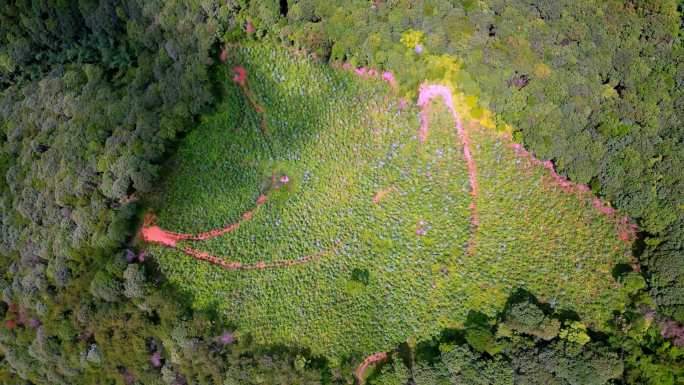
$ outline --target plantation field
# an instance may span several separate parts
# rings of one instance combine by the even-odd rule
[[[614,264],[627,262],[630,245],[617,239],[612,220],[594,209],[588,196],[564,192],[554,184],[548,170],[517,156],[505,140],[466,121],[478,170],[479,195],[473,199],[461,142],[450,114],[440,101],[431,102],[429,136],[423,144],[418,141],[418,107],[401,105],[386,83],[378,79],[361,80],[351,72],[324,67],[265,44],[235,48],[224,70],[224,103],[185,138],[167,166],[164,181],[146,203],[161,228],[184,233],[196,233],[226,226],[254,207],[261,194],[269,196],[236,230],[202,242],[178,242],[231,261],[269,263],[317,255],[306,263],[286,267],[246,270],[228,270],[194,259],[179,250],[149,243],[147,247],[171,282],[192,295],[197,308],[214,308],[241,332],[251,334],[259,343],[301,346],[328,357],[367,354],[388,349],[409,338],[426,339],[447,327],[461,327],[471,309],[494,315],[516,287],[526,289],[559,309],[574,308],[583,318],[599,325],[611,316],[611,310],[625,301],[610,273]],[[244,66],[252,99],[232,79],[232,66]],[[479,211],[480,226],[471,226],[471,203]],[[275,190],[273,182],[287,175],[287,182]]]

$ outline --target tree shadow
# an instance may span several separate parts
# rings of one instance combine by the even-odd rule
[[[543,310],[545,314],[553,313],[553,307],[549,304],[540,302],[536,296],[532,293],[526,289],[522,288],[516,288],[511,294],[508,298],[501,312],[497,316],[497,318],[501,319],[505,318],[505,315],[509,313],[514,305],[525,302],[529,302],[537,306]]]
[[[470,310],[467,315],[466,321],[465,321],[464,325],[466,329],[473,328],[487,329],[491,328],[491,323],[492,319],[487,315],[479,311]]]
[[[546,316],[550,316],[559,320],[562,322],[571,321],[579,321],[582,319],[575,310],[566,308],[557,308],[549,303],[542,302],[531,292],[523,288],[517,288],[509,297],[502,311],[498,314],[497,318],[503,321],[514,305],[524,302],[530,302],[542,310]]]
[[[332,69],[322,64],[300,63],[304,59],[294,57],[284,49],[274,46],[258,48],[250,47],[243,50],[236,47],[226,63],[219,64],[211,73],[215,84],[221,85],[215,92],[220,100],[213,111],[220,113],[220,109],[228,107],[230,111],[224,114],[214,114],[203,118],[218,124],[196,127],[207,131],[207,136],[218,128],[226,132],[202,143],[202,149],[187,143],[182,139],[189,137],[193,130],[187,130],[175,141],[173,154],[162,165],[159,187],[149,200],[143,196],[142,209],[160,210],[171,197],[175,197],[173,207],[179,214],[197,211],[200,204],[192,190],[172,191],[162,186],[174,186],[182,183],[181,178],[187,176],[192,177],[194,185],[211,187],[217,171],[205,163],[204,153],[225,153],[225,159],[221,159],[221,164],[230,164],[231,175],[242,180],[220,187],[221,194],[227,196],[237,196],[245,200],[245,205],[251,205],[263,180],[270,178],[269,168],[279,168],[298,159],[304,148],[314,145],[319,141],[319,133],[330,126],[331,117],[339,116],[339,104],[349,105],[350,112],[364,105],[358,101],[364,99],[354,90],[359,81],[345,71]],[[242,88],[233,79],[233,68],[246,67],[247,76],[246,85]],[[286,79],[298,76],[300,91],[294,91]],[[245,210],[233,212],[226,208],[217,217],[234,217]],[[254,183],[254,198],[246,193],[244,187]],[[283,65],[276,67],[264,64],[265,57]],[[296,186],[301,178],[291,177],[289,185]],[[241,149],[239,153],[225,151],[228,146]],[[325,83],[316,88],[310,85],[325,78]],[[263,120],[267,126],[265,133],[258,128]],[[309,70],[294,70],[298,66]],[[187,198],[180,200],[179,193]],[[276,55],[279,59],[275,60],[270,56]],[[387,86],[378,80],[378,85]],[[284,120],[283,113],[290,118]],[[227,131],[222,125],[229,125]],[[138,226],[142,219],[141,211]],[[260,180],[254,173],[261,175]],[[261,165],[255,168],[255,162]]]
[[[226,131],[227,138],[221,143],[213,142],[206,143],[207,147],[198,149],[205,152],[222,148],[233,140],[241,145],[248,145],[247,157],[258,159],[267,159],[271,165],[291,157],[303,148],[316,143],[318,133],[324,130],[335,106],[333,98],[337,98],[341,95],[321,95],[321,91],[294,93],[286,91],[275,73],[269,73],[269,67],[260,62],[264,58],[253,56],[247,51],[231,56],[228,62],[217,64],[211,71],[212,84],[219,85],[212,89],[218,101],[211,110],[205,111],[211,116],[198,119],[216,119],[220,122],[231,122]],[[150,283],[163,291],[168,298],[172,298],[184,312],[182,317],[190,319],[195,313],[201,313],[211,320],[215,332],[220,333],[222,329],[234,329],[234,325],[225,322],[219,312],[218,299],[210,301],[200,309],[194,309],[198,293],[184,286],[180,286],[168,281],[156,258],[147,258],[144,262]],[[181,131],[174,142],[167,149],[167,154],[171,154],[161,166],[159,187],[154,192],[157,196],[153,201],[143,197],[140,201],[137,228],[141,223],[145,209],[158,209],[167,198],[163,186],[176,175],[181,167],[189,167],[180,156],[179,151],[184,148],[194,130],[210,128],[200,126],[193,129]],[[354,89],[357,80],[349,73],[329,68],[323,64],[313,68],[310,77],[316,76],[319,71],[327,71],[327,79],[334,83],[339,92],[344,92],[346,100],[355,101],[350,108],[360,108],[361,95],[356,95]],[[265,354],[300,354],[310,359],[310,366],[323,368],[328,366],[327,361],[324,357],[314,357],[309,349],[275,344],[268,346],[260,346],[255,351]],[[303,130],[297,122],[285,123],[274,121],[279,117],[268,110],[282,105],[313,106],[302,110],[297,120],[306,121],[309,129]],[[265,116],[250,103],[243,90],[232,79],[233,66],[245,66],[248,70],[248,84],[252,93],[265,110]],[[262,117],[269,123],[268,135],[264,136],[257,128]],[[229,185],[222,189],[222,194],[237,194],[240,186]],[[232,114],[216,117],[226,103],[232,103]],[[367,284],[369,276],[366,270],[355,277]],[[160,315],[152,311],[149,316],[157,325],[160,321]],[[189,208],[190,203],[183,201],[173,209]],[[247,334],[243,338],[248,345],[254,345],[252,337]],[[246,169],[251,166],[245,161],[237,165]],[[272,47],[282,51],[279,55],[292,56],[283,49]],[[239,155],[230,154],[232,158],[240,161]],[[262,189],[257,183],[253,186],[255,191]],[[202,170],[197,169],[196,174],[201,176]],[[350,363],[354,357],[348,357]]]
[[[611,271],[611,273],[613,277],[616,281],[625,274],[626,274],[633,271],[632,267],[628,264],[624,263],[619,263],[621,264],[616,264]]]

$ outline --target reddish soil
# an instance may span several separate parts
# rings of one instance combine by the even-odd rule
[[[199,260],[208,262],[229,270],[253,270],[277,268],[303,264],[330,254],[334,253],[342,242],[338,241],[335,246],[329,249],[321,251],[317,253],[304,256],[295,259],[291,259],[269,262],[260,261],[253,263],[244,263],[236,261],[231,261],[223,259],[202,251],[196,250],[190,247],[179,248],[179,250]]]
[[[591,195],[590,188],[585,185],[572,182],[557,173],[555,170],[552,162],[548,160],[544,161],[538,159],[521,145],[517,143],[510,143],[509,145],[514,151],[517,156],[528,160],[531,164],[543,167],[549,171],[555,186],[559,187],[563,191],[568,194]],[[631,222],[628,216],[619,216],[616,210],[609,203],[593,195],[591,199],[592,204],[596,210],[612,219],[615,223],[617,228],[618,237],[622,242],[630,243],[636,238],[637,226]],[[510,141],[510,136],[506,138]]]
[[[473,203],[471,203],[472,214],[471,214],[473,226],[477,227],[479,223],[479,216],[475,204],[475,200],[479,193],[479,189],[477,179],[477,168],[472,155],[470,139],[464,127],[461,119],[454,106],[451,90],[446,86],[435,84],[430,85],[426,84],[421,84],[419,91],[419,95],[417,104],[421,109],[421,125],[419,131],[419,141],[424,142],[427,138],[429,125],[429,121],[426,108],[434,98],[441,97],[451,114],[454,121],[457,133],[463,143],[463,151],[464,157],[468,171],[471,190],[470,194],[473,198]]]
[[[463,153],[469,177],[470,187],[470,193],[472,200],[470,205],[471,213],[471,225],[470,238],[468,242],[468,254],[472,254],[475,249],[475,234],[480,222],[479,213],[477,209],[476,201],[479,193],[479,189],[477,179],[477,168],[472,155],[470,138],[464,127],[460,116],[457,112],[454,105],[451,91],[446,85],[430,84],[422,84],[419,89],[419,93],[417,105],[421,108],[420,117],[421,123],[418,134],[419,142],[424,142],[427,138],[429,130],[429,121],[427,108],[433,99],[440,97],[451,113],[455,125],[456,131],[463,144]]]
[[[264,108],[258,103],[254,97],[248,84],[247,71],[243,66],[237,66],[233,68],[234,75],[232,80],[239,85],[243,91],[248,101],[252,107],[260,116],[260,128],[262,135],[266,135],[268,133],[266,119],[264,115]]]
[[[243,213],[238,221],[232,223],[222,228],[196,234],[178,233],[165,230],[153,224],[154,218],[150,216],[146,217],[141,233],[142,237],[146,242],[157,243],[170,247],[175,247],[177,242],[185,240],[192,241],[200,241],[209,239],[234,231],[242,224],[250,220],[258,208],[266,202],[268,198],[268,194],[263,194],[258,197],[253,208]]]
[[[165,230],[154,224],[154,218],[151,214],[146,216],[140,234],[145,242],[161,244],[167,247],[174,248],[198,260],[205,261],[229,270],[247,270],[262,269],[291,266],[308,262],[334,252],[341,243],[340,241],[336,242],[335,247],[313,254],[294,259],[270,262],[243,263],[224,259],[188,246],[177,246],[178,241],[204,241],[233,231],[245,222],[251,220],[257,209],[266,202],[271,192],[258,196],[254,208],[243,213],[240,219],[222,228],[196,234],[178,233]],[[273,189],[278,189],[283,185],[289,182],[289,178],[285,174],[278,179],[272,175]]]
[[[388,358],[388,354],[385,352],[379,352],[371,355],[365,358],[359,366],[355,370],[354,374],[357,380],[358,384],[363,384],[363,379],[365,372],[370,365],[377,362],[382,361]]]
[[[224,47],[221,52],[219,57],[221,61],[225,63],[227,61],[228,57],[228,52],[227,47]]]
[[[201,241],[232,232],[245,222],[251,220],[257,209],[268,200],[270,192],[258,197],[253,208],[243,213],[239,220],[222,228],[196,234],[178,233],[165,230],[153,224],[153,217],[147,217],[141,232],[142,238],[147,242],[156,243],[176,249],[198,260],[204,261],[229,270],[253,270],[285,267],[306,263],[336,251],[342,241],[336,242],[333,248],[295,259],[267,262],[244,263],[222,259],[209,253],[200,251],[188,246],[184,247],[177,246],[178,241]],[[476,203],[479,191],[477,179],[477,168],[472,155],[470,139],[454,106],[452,93],[447,86],[435,84],[421,84],[417,105],[421,108],[420,117],[421,123],[418,134],[420,142],[426,141],[429,131],[429,123],[427,108],[433,99],[441,97],[452,115],[457,133],[463,143],[463,153],[468,171],[472,197],[471,210],[471,235],[468,248],[469,253],[474,250],[473,236],[480,223]],[[508,145],[514,150],[516,155],[528,159],[532,164],[544,167],[550,171],[554,184],[567,193],[589,193],[590,189],[584,185],[574,183],[557,174],[551,161],[540,161],[516,142]],[[637,228],[627,217],[618,217],[616,211],[607,203],[594,196],[592,203],[598,211],[615,219],[618,225],[618,237],[625,242],[630,242],[634,239]],[[243,90],[249,102],[257,113],[261,114],[261,124],[262,134],[266,134],[266,122],[263,114],[264,108],[256,102],[247,84],[247,71],[242,67],[234,67],[234,80]],[[358,75],[365,78],[372,77],[379,77],[390,85],[393,90],[397,91],[397,84],[392,72],[385,72],[381,75],[373,69],[359,68],[354,69],[347,62],[341,66],[346,70],[353,70]],[[377,352],[365,358],[354,372],[358,384],[362,384],[365,373],[370,365],[388,359],[387,352]],[[376,193],[371,202],[377,205],[394,189],[390,187]],[[273,175],[273,185],[275,189],[288,182],[287,176],[280,177],[279,185]],[[225,48],[221,55],[221,60],[225,62],[227,54]],[[8,321],[7,328],[15,326]]]
[[[260,195],[256,203],[255,207],[242,214],[241,219],[223,228],[197,234],[188,234],[171,232],[163,229],[153,224],[154,218],[150,216],[145,219],[146,224],[142,227],[141,232],[142,237],[146,242],[159,244],[176,249],[200,261],[205,261],[229,270],[248,270],[265,269],[290,266],[299,264],[303,264],[310,261],[335,252],[342,241],[336,242],[334,247],[315,254],[307,255],[299,258],[270,262],[265,262],[261,261],[253,263],[244,263],[236,261],[229,261],[206,252],[200,251],[188,246],[178,246],[176,242],[183,241],[203,241],[224,234],[228,233],[236,229],[243,223],[251,219],[257,208],[267,201],[267,195]]]
[[[381,73],[375,69],[371,68],[362,67],[354,68],[350,63],[346,62],[342,64],[335,62],[331,64],[333,68],[341,68],[347,71],[351,71],[357,75],[364,78],[373,78],[380,79],[388,83],[393,91],[396,93],[398,92],[398,84],[394,75],[391,71],[385,71]]]
[[[379,203],[391,193],[395,189],[392,187],[388,187],[377,192],[375,196],[373,197],[372,201],[375,205]]]
[[[267,201],[269,193],[259,196],[253,208],[243,213],[239,220],[222,228],[196,234],[178,233],[165,230],[153,224],[153,217],[147,217],[141,232],[142,238],[147,242],[156,243],[177,249],[195,258],[229,269],[258,269],[289,266],[303,263],[327,253],[326,251],[292,260],[267,263],[261,262],[246,264],[239,262],[231,262],[190,247],[177,247],[178,241],[202,241],[234,231],[242,224],[252,218],[258,208]],[[452,92],[446,85],[432,84],[421,84],[417,104],[421,108],[420,115],[421,124],[417,135],[421,143],[428,139],[429,122],[427,109],[433,99],[440,97],[451,113],[457,133],[463,144],[463,153],[469,176],[471,198],[471,236],[468,245],[469,254],[474,250],[473,238],[480,221],[476,203],[479,192],[477,177],[477,168],[472,155],[470,138],[454,105]],[[551,162],[538,160],[518,143],[509,143],[518,156],[527,158],[532,164],[542,166],[549,170],[556,185],[568,193],[589,193],[588,186],[573,183],[556,173]],[[634,238],[637,227],[630,222],[628,217],[617,217],[615,210],[607,203],[595,197],[592,202],[596,209],[602,213],[615,219],[618,224],[618,238],[626,242],[631,242]],[[254,98],[247,82],[247,69],[236,65],[233,69],[234,75],[233,80],[240,86],[254,110],[261,115],[261,129],[263,136],[268,132],[263,108]],[[347,62],[340,66],[364,78],[379,78],[388,83],[393,90],[397,91],[397,84],[394,75],[388,71],[381,74],[374,69],[354,68]],[[391,192],[391,187],[377,192],[371,201],[376,205]],[[228,51],[224,49],[220,56],[223,62]],[[287,183],[287,176],[282,176],[280,183]],[[276,189],[280,187],[273,176],[273,182]],[[368,360],[382,353],[377,353],[365,359]]]

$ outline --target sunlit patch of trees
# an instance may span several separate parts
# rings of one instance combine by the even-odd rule
[[[0,384],[183,384],[346,383],[360,357],[342,358],[332,367],[298,349],[253,347],[249,336],[234,336],[216,315],[192,311],[186,293],[177,293],[160,275],[154,261],[124,250],[133,230],[137,196],[155,188],[163,156],[173,150],[177,135],[192,128],[196,118],[216,102],[212,66],[226,42],[274,37],[326,59],[395,70],[403,92],[408,94],[427,76],[419,70],[430,55],[448,54],[461,66],[458,85],[516,130],[514,136],[540,157],[552,159],[561,172],[591,187],[638,221],[643,233],[637,249],[649,286],[633,275],[630,294],[636,304],[648,302],[646,289],[662,314],[684,322],[684,227],[682,145],[684,75],[681,36],[681,1],[558,1],[390,0],[210,1],[150,0],[18,1],[0,0],[0,343]],[[626,383],[676,384],[681,381],[683,352],[661,337],[681,334],[680,324],[668,323],[664,333],[632,306],[616,316],[612,333],[595,335],[578,320],[571,322],[537,304],[543,315],[529,307],[522,316],[510,313],[464,332],[463,339],[446,339],[424,359],[394,358],[368,381],[385,384],[469,382],[478,383],[596,383],[622,377]],[[410,30],[423,32],[411,49],[400,42],[403,33]]]
[[[551,159],[559,171],[576,183],[589,184],[593,191],[636,220],[642,231],[635,251],[648,277],[651,292],[660,312],[684,322],[684,179],[684,150],[684,71],[681,29],[681,1],[665,0],[630,2],[616,1],[510,1],[430,0],[415,2],[398,0],[338,2],[323,0],[290,1],[286,27],[271,26],[287,44],[306,49],[332,61],[347,60],[353,64],[391,69],[398,75],[403,91],[410,94],[417,84],[427,78],[445,78],[429,62],[439,55],[446,55],[457,61],[462,70],[451,80],[482,107],[492,111],[500,128],[507,124],[514,128],[513,136],[541,159]],[[257,23],[261,25],[260,13],[251,12]],[[315,39],[305,31],[317,31]]]

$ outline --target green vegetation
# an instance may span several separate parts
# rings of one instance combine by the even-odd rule
[[[211,343],[217,332],[205,315],[193,314],[161,279],[151,265],[128,277],[123,247],[135,230],[130,221],[136,210],[135,196],[152,188],[161,158],[178,133],[191,127],[195,116],[209,107],[214,98],[208,72],[216,39],[235,21],[231,8],[203,7],[198,2],[174,1],[43,1],[0,1],[0,244],[0,287],[4,311],[0,337],[0,384],[122,384],[132,378],[140,383],[154,384],[181,373],[192,381],[213,376],[215,384],[220,381],[218,358],[206,345],[197,348],[195,338]],[[148,357],[158,348],[169,354],[161,367],[152,366]],[[136,305],[126,295],[144,295],[144,301]],[[147,280],[142,293],[134,290],[144,276]],[[247,341],[233,352],[251,350]],[[191,360],[205,360],[205,366],[194,366]],[[177,333],[197,328],[180,338]],[[255,363],[252,367],[267,370],[264,365]],[[287,365],[287,358],[273,364]]]
[[[444,384],[596,384],[613,383],[625,378],[627,383],[662,384],[680,384],[681,368],[675,363],[684,353],[683,349],[658,343],[660,336],[646,331],[649,327],[640,320],[631,324],[633,328],[612,335],[621,337],[607,339],[591,330],[571,314],[550,310],[547,304],[541,304],[527,292],[517,290],[508,300],[505,308],[494,318],[476,313],[470,313],[464,329],[446,329],[438,337],[409,346],[404,345],[395,350],[390,361],[385,363],[369,379],[369,384],[406,384],[408,378],[421,385]],[[530,325],[542,319],[554,325],[554,331],[541,338]],[[662,350],[649,356],[648,363],[644,366],[635,363],[644,361],[643,351],[635,346],[660,345]],[[481,349],[483,340],[487,340],[490,350]],[[473,335],[486,336],[486,338],[472,338]],[[643,369],[650,364],[650,370]]]
[[[683,279],[684,187],[682,183],[684,84],[681,0],[618,1],[426,0],[78,0],[0,0],[0,384],[153,384],[351,384],[362,352],[385,348],[392,358],[372,365],[363,377],[373,384],[583,384],[587,383],[684,384],[684,326]],[[477,202],[482,222],[471,243],[468,184],[458,138],[441,104],[431,105],[431,133],[424,147],[412,140],[419,123],[414,106],[397,113],[397,97],[414,104],[418,84],[425,80],[452,85],[469,123],[505,132],[541,158],[551,159],[560,173],[588,186],[638,223],[641,231],[633,247],[616,241],[613,222],[593,210],[588,196],[571,196],[553,187],[547,172],[516,157],[493,130],[472,131],[482,190]],[[172,230],[199,230],[224,225],[252,207],[259,192],[267,191],[272,172],[291,176],[239,231],[196,246],[242,261],[287,260],[325,249],[332,251],[309,264],[268,271],[224,271],[169,249],[140,250],[133,239],[141,212],[154,208],[162,225]],[[268,141],[258,131],[261,116],[230,79],[232,72],[220,60],[224,51],[232,63],[247,65],[255,100],[267,107]],[[344,62],[394,71],[399,86],[390,97],[385,83],[356,81],[349,73],[327,70],[325,64]],[[290,48],[301,59],[283,59],[273,41]],[[311,330],[296,321],[315,318]],[[527,295],[511,292],[523,286]],[[295,62],[306,71],[292,71]]]
[[[634,322],[635,330],[619,333],[620,339],[606,339],[589,329],[572,315],[550,310],[547,304],[541,304],[527,292],[517,290],[508,300],[504,309],[495,317],[488,317],[480,313],[470,312],[464,328],[444,330],[438,337],[411,345],[405,344],[394,350],[389,361],[383,363],[367,380],[372,385],[406,384],[410,380],[417,385],[460,384],[500,385],[505,384],[599,384],[614,383],[624,378],[629,383],[660,384],[677,384],[682,370],[675,363],[684,353],[681,348],[662,345],[661,351],[650,356],[651,371],[643,371],[644,367],[633,364],[645,358],[642,351],[634,346],[641,344],[658,344],[659,336],[644,332],[648,326]],[[542,320],[554,325],[553,332],[541,337],[535,331]]]
[[[461,71],[448,79],[477,100],[481,108],[492,110],[497,127],[512,126],[516,138],[540,158],[553,160],[558,170],[575,182],[589,184],[593,190],[636,220],[643,234],[635,251],[648,274],[651,291],[660,311],[684,322],[684,190],[684,153],[681,149],[684,137],[684,50],[682,43],[681,1],[663,0],[627,2],[616,0],[598,2],[586,0],[534,1],[514,0],[469,1],[428,0],[422,1],[360,1],[300,0],[287,13],[288,26],[268,23],[262,27],[276,30],[285,43],[309,49],[330,60],[347,60],[355,64],[391,69],[396,72],[405,92],[412,93],[424,78],[444,78],[445,71],[431,64],[445,54],[460,65]],[[261,15],[252,12],[256,25],[261,25]],[[413,50],[420,43],[420,52]]]
[[[427,339],[446,327],[462,326],[469,311],[481,311],[493,316],[514,288],[523,287],[561,308],[573,308],[598,328],[629,301],[609,272],[615,264],[628,261],[629,245],[617,239],[614,224],[595,211],[589,200],[554,189],[548,170],[521,159],[495,135],[473,131],[476,161],[480,167],[481,195],[477,202],[482,219],[474,238],[469,240],[471,196],[460,142],[445,107],[433,101],[429,138],[423,145],[415,138],[419,124],[415,106],[399,112],[386,84],[358,80],[351,74],[298,59],[262,42],[233,49],[228,68],[238,64],[246,67],[252,93],[266,112],[267,135],[261,134],[260,121],[229,74],[223,77],[227,95],[215,115],[204,118],[202,124],[185,138],[168,166],[168,177],[153,200],[160,227],[186,233],[195,233],[231,223],[252,206],[273,175],[287,174],[291,180],[254,214],[253,219],[235,231],[192,246],[227,259],[245,262],[288,260],[330,249],[335,251],[305,265],[253,271],[227,271],[190,257],[177,250],[158,247],[152,252],[169,281],[192,294],[197,308],[211,309],[262,344],[277,343],[302,346],[330,358],[353,354],[364,356],[409,339]],[[380,203],[371,202],[378,190],[392,189]],[[468,241],[475,243],[473,255],[467,255]],[[366,269],[367,278],[359,279],[359,269]]]
[[[281,50],[270,46],[257,45],[235,50],[235,62],[248,70],[253,93],[265,110],[268,123],[267,140],[260,135],[259,120],[229,76],[224,76],[227,95],[217,114],[208,118],[185,139],[170,162],[171,171],[154,209],[161,227],[189,233],[219,227],[234,221],[252,205],[273,174],[287,174],[291,181],[257,212],[252,220],[232,233],[201,243],[195,247],[227,258],[248,262],[293,259],[331,249],[335,251],[305,265],[248,272],[222,270],[169,249],[158,249],[153,252],[170,281],[192,292],[199,308],[210,307],[262,343],[298,344],[327,355],[366,354],[392,345],[414,334],[424,338],[446,326],[441,319],[458,310],[443,305],[447,294],[440,290],[450,279],[438,269],[448,269],[463,252],[468,235],[469,205],[467,178],[459,144],[446,119],[441,134],[419,149],[415,136],[418,123],[414,110],[397,113],[396,101],[387,99],[387,86],[379,81],[369,85],[353,80],[351,74],[332,70],[302,59],[293,60]],[[353,269],[369,270],[368,285],[359,284]],[[372,203],[373,195],[386,188],[394,190],[378,205]],[[415,234],[422,220],[429,228],[424,238]],[[426,167],[434,167],[433,180],[425,176]]]

